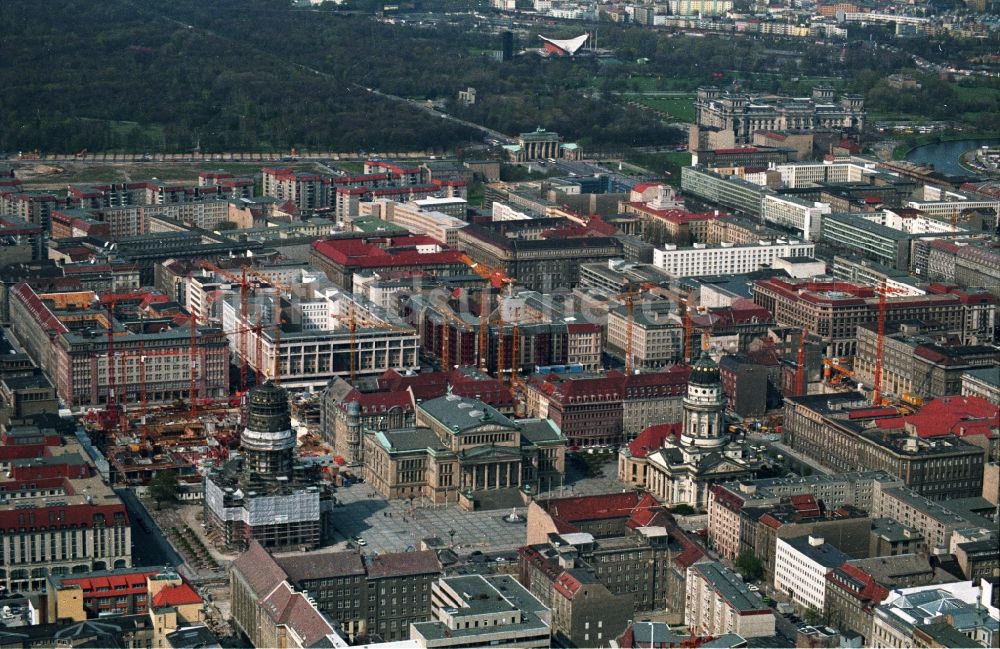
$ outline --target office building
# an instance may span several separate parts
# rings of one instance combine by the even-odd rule
[[[92,291],[68,291],[53,293],[37,293],[26,283],[20,283],[10,292],[10,302],[12,330],[28,353],[41,369],[54,379],[59,398],[68,405],[100,405],[108,402],[108,395],[115,390],[119,403],[137,402],[144,398],[148,402],[164,402],[189,398],[191,367],[195,366],[195,388],[198,396],[204,398],[228,397],[228,352],[221,329],[198,326],[192,357],[190,324],[179,325],[166,320],[156,332],[136,331],[139,317],[119,309],[112,312],[110,298],[102,305]],[[113,332],[116,366],[111,373],[108,358],[108,330]],[[145,379],[144,387],[140,380],[141,372]],[[113,374],[116,385],[110,385]]]
[[[346,645],[338,632],[338,624],[322,613],[308,595],[295,589],[289,581],[288,576],[259,543],[251,542],[250,546],[233,563],[229,571],[230,615],[238,633],[250,646],[304,648],[321,646],[339,648]]]
[[[96,571],[127,568],[132,564],[131,526],[125,506],[89,461],[86,451],[74,438],[63,438],[52,430],[28,426],[16,426],[4,431],[0,437],[0,466],[7,476],[0,485],[6,497],[0,507],[0,558],[4,567],[0,583],[9,592],[43,591],[50,576],[82,575]]]
[[[883,471],[847,472],[830,475],[815,475],[807,477],[761,479],[712,485],[710,490],[708,536],[721,556],[734,561],[743,549],[751,548],[755,542],[756,530],[743,515],[743,509],[756,508],[766,512],[785,502],[795,506],[803,496],[807,496],[815,509],[821,499],[828,509],[848,505],[857,510],[872,511],[876,483],[891,486],[902,486],[902,481]]]
[[[762,197],[761,214],[764,221],[796,232],[796,234],[810,241],[815,241],[820,238],[822,222],[826,215],[830,214],[831,210],[830,206],[824,203],[800,199],[792,196],[768,194]]]
[[[339,622],[341,630],[353,642],[377,638],[390,642],[409,639],[410,624],[431,620],[431,586],[442,574],[441,564],[433,551],[418,551],[402,553],[386,553],[364,556],[355,550],[334,553],[286,555],[271,560],[284,572],[289,583],[312,599],[319,610]]]
[[[687,568],[706,555],[667,518],[665,509],[650,495],[638,490],[623,493],[533,501],[528,508],[527,546],[519,549],[523,582],[536,592],[536,581],[549,579],[544,573],[554,570],[553,560],[564,568],[586,569],[615,596],[631,597],[635,611],[663,610],[670,607],[675,615],[683,609],[684,582]]]
[[[681,277],[727,275],[748,273],[772,266],[781,258],[812,258],[816,247],[811,243],[780,239],[773,242],[759,242],[755,245],[740,246],[724,243],[717,245],[702,244],[681,248],[673,244],[666,244],[663,250],[654,249],[654,265],[674,278]]]
[[[609,353],[613,354],[624,360],[629,350],[629,335],[631,335],[631,351],[633,367],[654,369],[668,366],[683,360],[684,348],[683,326],[680,317],[675,313],[676,308],[672,302],[665,300],[638,301],[632,308],[631,327],[629,325],[629,311],[626,305],[619,306],[609,309],[607,319],[607,340],[606,347]]]
[[[727,177],[712,171],[705,167],[694,166],[681,168],[681,187],[683,191],[705,201],[750,217],[760,218],[762,199],[771,191],[764,187],[735,177]]]
[[[495,222],[484,225],[469,225],[458,232],[459,245],[473,261],[489,268],[502,270],[508,277],[516,278],[519,287],[546,293],[556,289],[576,287],[580,280],[580,263],[621,258],[621,243],[613,236],[597,235],[586,230],[570,232],[568,236],[554,230],[567,227],[568,222],[545,219],[543,225],[536,220]]]
[[[421,271],[447,276],[469,274],[469,268],[461,259],[461,253],[451,249],[434,239],[425,235],[331,239],[313,242],[309,260],[319,269],[326,273],[331,281],[348,291],[353,290],[353,274],[367,270]]]
[[[245,320],[232,303],[224,302],[222,312],[223,327],[228,333],[229,345],[234,354],[242,354],[244,336],[248,365],[267,379],[279,377],[284,384],[293,387],[323,388],[333,377],[378,376],[390,369],[413,371],[419,369],[417,332],[394,314],[352,294],[338,289],[329,288],[319,291],[313,300],[299,300],[296,307],[295,302],[278,325],[277,300],[253,306],[260,309],[263,322],[272,324],[257,325],[252,314]]]
[[[967,370],[962,374],[960,395],[965,396],[978,396],[992,403],[1000,403],[1000,381],[995,368],[985,367],[984,368]]]
[[[865,470],[882,470],[899,475],[906,485],[935,500],[957,497],[973,497],[981,494],[986,450],[951,432],[933,436],[912,436],[894,423],[883,424],[885,409],[871,408],[869,403],[858,395],[843,394],[785,397],[785,415],[783,429],[786,445],[836,471]],[[891,409],[889,416],[895,417],[895,410]]]
[[[813,609],[817,611],[825,610],[826,573],[850,560],[848,556],[820,537],[811,535],[777,540],[775,560],[774,581],[774,588],[790,597],[802,610]]]
[[[964,373],[971,370],[994,368],[1000,361],[1000,351],[990,345],[971,345],[949,344],[947,332],[920,322],[901,322],[886,325],[882,353],[882,394],[898,396],[915,403],[938,397],[961,394]],[[858,326],[858,345],[853,367],[856,379],[866,385],[874,383],[877,345],[877,322]]]
[[[831,357],[855,356],[857,349],[857,326],[876,321],[878,317],[879,300],[874,288],[852,283],[772,278],[755,281],[753,288],[754,301],[772,313],[777,323],[785,326],[808,327],[811,336],[818,337],[825,346],[824,355]],[[990,335],[994,325],[996,308],[995,298],[987,293],[968,292],[940,285],[931,285],[926,295],[889,295],[886,300],[886,323],[910,320],[935,320],[950,331],[959,331],[962,340]]]
[[[633,437],[650,421],[681,421],[681,399],[685,391],[690,371],[686,366],[675,366],[665,371],[640,373],[627,376],[615,370],[596,373],[554,373],[533,375],[525,384],[526,411],[531,415],[551,420],[571,444],[575,446],[618,445],[625,438]]]

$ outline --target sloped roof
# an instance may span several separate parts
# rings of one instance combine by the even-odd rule
[[[901,429],[910,424],[920,438],[926,438],[952,434],[961,436],[976,435],[991,435],[992,430],[999,426],[1000,407],[979,396],[946,396],[931,400],[918,413],[909,416],[878,420],[877,424],[880,429],[887,430]]]
[[[441,564],[435,551],[428,550],[424,551],[397,553],[389,553],[376,555],[368,567],[368,577],[373,578],[378,578],[424,574],[436,574],[441,572]]]
[[[186,582],[178,585],[165,587],[158,592],[154,597],[152,603],[156,608],[196,604],[200,604],[204,601]]]
[[[273,558],[256,540],[252,540],[247,551],[240,555],[232,564],[232,569],[237,571],[241,575],[258,599],[264,598],[279,584],[287,578],[285,571],[277,564]]]
[[[677,422],[675,423],[661,424],[649,426],[645,429],[633,440],[627,446],[632,457],[641,458],[647,457],[648,453],[659,448],[663,447],[665,440],[669,437],[676,437],[679,433],[682,427],[682,423]]]

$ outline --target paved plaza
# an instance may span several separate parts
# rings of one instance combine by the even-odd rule
[[[387,501],[377,494],[365,483],[338,489],[336,497],[340,504],[334,511],[331,533],[335,549],[343,549],[348,542],[359,536],[366,541],[365,550],[381,552],[399,552],[419,548],[420,539],[437,536],[447,543],[454,543],[456,551],[462,554],[478,550],[485,552],[512,551],[524,544],[526,536],[525,525],[504,522],[502,518],[510,513],[510,509],[468,512],[456,506],[432,506],[415,499],[412,505],[409,500]],[[566,484],[542,495],[552,497],[606,493],[623,490],[622,484],[615,479],[616,464],[609,452],[607,462],[602,465],[602,475],[586,478],[580,476],[576,464],[570,462]],[[524,517],[527,507],[519,507],[515,510]]]

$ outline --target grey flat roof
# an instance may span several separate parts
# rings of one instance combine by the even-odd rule
[[[452,394],[422,402],[418,408],[453,432],[462,432],[476,428],[485,424],[497,425],[511,428],[515,427],[514,422],[489,405],[477,399],[462,397]]]
[[[782,539],[791,546],[795,550],[823,566],[830,569],[838,567],[842,565],[850,559],[850,557],[832,545],[825,542],[820,545],[815,546],[810,544],[810,536]]]
[[[715,589],[731,607],[741,612],[745,612],[763,610],[767,608],[759,594],[751,592],[743,581],[738,575],[717,562],[695,564],[691,569],[699,572]]]

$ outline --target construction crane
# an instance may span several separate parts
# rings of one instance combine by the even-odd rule
[[[191,419],[196,419],[198,414],[196,398],[197,390],[197,376],[198,364],[196,360],[197,356],[197,315],[193,313],[189,314],[190,337],[189,360],[190,361],[189,382],[189,415]]]
[[[854,379],[855,375],[854,371],[841,363],[846,359],[840,358],[823,358],[824,370],[824,379],[830,379],[834,371],[839,375],[829,382],[834,385],[838,384],[843,377]]]
[[[246,392],[248,381],[248,333],[248,302],[250,283],[247,278],[247,266],[242,266],[240,277],[208,262],[202,261],[201,267],[221,275],[240,287],[240,296],[239,311],[244,333],[240,335],[238,343],[238,355],[240,359],[240,380],[239,389],[241,393]]]
[[[463,253],[459,259],[483,279],[489,282],[493,289],[501,291],[507,289],[507,299],[513,298],[513,287],[516,281],[499,268],[493,269],[474,261]],[[506,370],[506,326],[503,313],[503,296],[498,295],[497,316],[496,324],[498,333],[497,352],[497,364],[496,377],[503,383]],[[480,305],[480,323],[479,344],[480,366],[485,372],[488,363],[488,353],[489,307],[484,296]],[[519,372],[517,355],[520,355],[519,334],[519,327],[516,321],[513,326],[511,346],[512,346],[512,377]],[[520,384],[520,375],[512,379],[515,384]]]
[[[638,291],[631,291],[621,295],[625,299],[627,311],[626,328],[625,371],[625,375],[631,375],[633,370],[633,343],[634,321],[634,298],[641,293]]]
[[[347,328],[349,341],[348,348],[349,361],[351,368],[351,385],[354,385],[354,377],[358,370],[357,348],[358,344],[357,337],[358,327],[358,323],[354,316],[354,301],[353,298],[347,308]]]
[[[795,383],[795,394],[801,396],[806,394],[805,383],[805,344],[809,331],[809,327],[807,326],[802,330],[798,347],[796,362]]]
[[[650,283],[641,283],[638,288],[627,291],[618,295],[617,299],[623,299],[625,303],[627,312],[626,323],[625,362],[625,371],[626,375],[631,375],[633,371],[634,361],[633,345],[634,329],[634,309],[635,299],[645,291],[655,287],[655,285]]]
[[[690,315],[690,309],[688,303],[688,298],[682,299],[678,298],[678,303],[681,314],[684,342],[684,355],[682,360],[686,364],[691,362],[693,358],[692,349],[693,325],[693,321]]]
[[[902,292],[898,289],[892,288],[887,285],[887,280],[883,279],[879,288],[875,289],[879,297],[878,306],[877,333],[875,358],[874,379],[872,398],[873,405],[883,405],[882,396],[883,372],[887,302],[888,295]]]
[[[107,363],[108,391],[105,411],[104,426],[113,430],[117,430],[122,416],[116,397],[115,361],[114,338],[114,311],[115,303],[111,302],[107,307]]]

